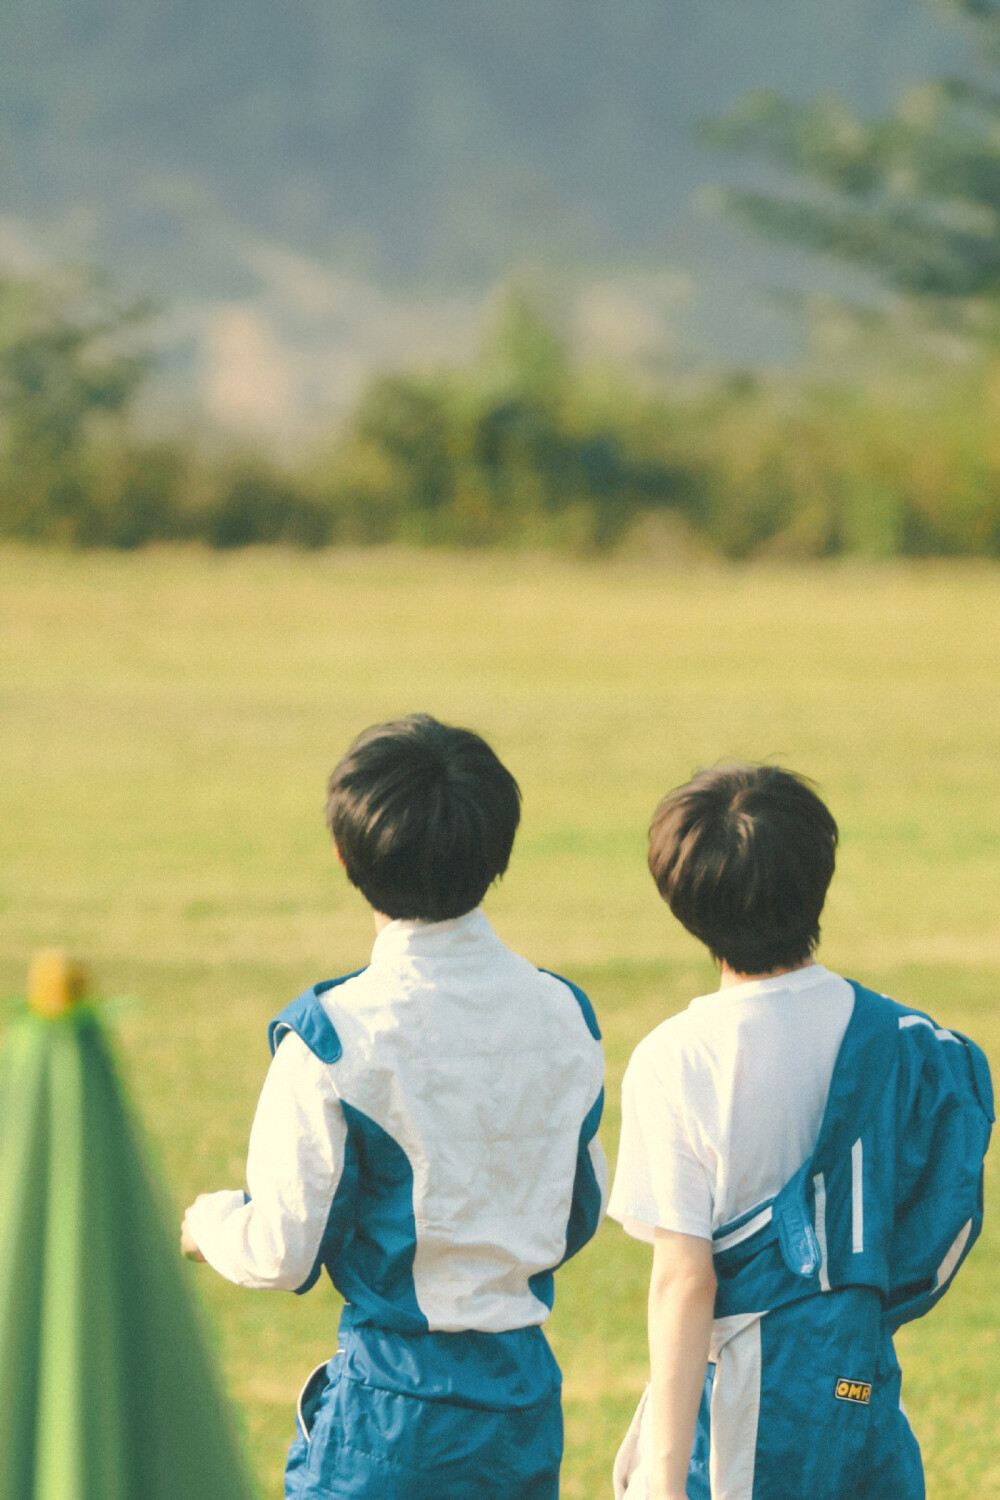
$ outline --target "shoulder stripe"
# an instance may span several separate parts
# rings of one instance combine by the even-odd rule
[[[954,1033],[947,1029],[935,1026],[931,1019],[919,1013],[913,1012],[905,1014],[899,1018],[898,1027],[902,1030],[917,1026],[925,1026],[931,1029],[938,1040],[956,1042],[960,1040]]]
[[[288,1031],[294,1031],[319,1060],[327,1064],[335,1063],[342,1056],[342,1048],[335,1027],[319,1001],[319,996],[357,976],[365,970],[358,970],[350,974],[316,984],[305,991],[281,1011],[269,1025],[268,1042],[272,1056]]]

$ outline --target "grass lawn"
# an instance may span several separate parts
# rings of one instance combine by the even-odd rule
[[[817,779],[841,824],[842,854],[824,925],[824,961],[972,1033],[1000,1064],[1000,571],[954,566],[681,572],[528,558],[409,553],[64,555],[0,550],[0,991],[9,1010],[34,950],[58,943],[87,959],[107,995],[128,1078],[179,1210],[198,1190],[240,1185],[247,1131],[266,1062],[265,1022],[305,984],[364,964],[371,939],[369,914],[338,870],[321,819],[325,775],[352,736],[369,722],[420,708],[483,731],[521,780],[525,813],[510,873],[486,906],[503,939],[542,965],[570,974],[590,991],[605,1030],[610,1074],[604,1143],[615,1153],[618,1080],[633,1044],[660,1019],[713,984],[710,966],[662,907],[644,868],[644,830],[656,798],[702,763],[733,757],[777,759]],[[907,1408],[924,1449],[931,1500],[1000,1493],[1000,1239],[992,1196],[984,1239],[941,1309],[899,1337]],[[566,1373],[565,1496],[587,1500],[610,1494],[610,1461],[645,1377],[644,1298],[649,1252],[607,1224],[591,1248],[560,1275],[550,1334]],[[302,1298],[246,1293],[193,1266],[266,1499],[276,1500],[298,1384],[333,1348],[338,1301],[327,1285]]]

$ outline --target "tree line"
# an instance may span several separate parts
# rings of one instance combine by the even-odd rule
[[[94,278],[0,278],[0,535],[37,542],[127,548],[162,540],[197,540],[222,549],[272,541],[308,547],[405,541],[425,544],[547,546],[608,552],[648,528],[648,517],[667,518],[663,535],[721,556],[1000,555],[1000,4],[995,0],[937,0],[973,34],[969,73],[912,89],[884,118],[862,121],[830,97],[799,104],[772,93],[755,94],[705,129],[717,147],[751,154],[778,175],[778,188],[728,193],[727,206],[758,230],[863,268],[872,292],[857,305],[805,306],[820,352],[800,369],[772,374],[730,373],[648,386],[576,365],[529,301],[512,293],[475,364],[463,370],[389,373],[373,380],[334,442],[287,465],[255,452],[214,457],[183,437],[154,442],[142,436],[129,414],[150,362],[141,338],[145,309],[123,305]]]
[[[574,365],[525,299],[512,296],[477,364],[463,370],[386,374],[372,381],[333,444],[286,465],[258,452],[211,454],[183,436],[150,441],[131,424],[128,410],[146,371],[135,310],[115,306],[105,293],[8,281],[0,284],[0,536],[39,543],[133,549],[156,541],[196,541],[221,549],[273,542],[305,547],[387,543],[556,547],[578,551],[611,551],[643,533],[650,517],[666,518],[665,538],[720,556],[1000,555],[1000,362],[987,350],[941,368],[931,362],[859,375],[727,375],[653,389]]]

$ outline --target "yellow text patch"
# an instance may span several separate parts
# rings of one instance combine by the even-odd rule
[[[866,1405],[870,1403],[872,1385],[868,1382],[856,1381],[840,1377],[836,1382],[835,1393],[837,1399]]]

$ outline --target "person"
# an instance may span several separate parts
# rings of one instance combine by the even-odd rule
[[[654,1249],[647,1313],[651,1379],[614,1464],[615,1495],[637,1500],[917,1500],[925,1494],[919,1449],[902,1406],[892,1335],[900,1324],[929,1310],[944,1293],[982,1224],[982,1163],[992,1123],[992,1096],[986,1058],[969,1040],[838,975],[816,961],[821,913],[834,869],[838,832],[834,818],[807,780],[776,766],[731,765],[704,770],[659,803],[649,832],[649,868],[673,915],[710,950],[720,967],[720,986],[660,1025],[635,1049],[623,1082],[621,1143],[609,1214]]]
[[[601,1041],[595,1015],[583,991],[507,950],[479,907],[488,887],[505,872],[521,812],[515,779],[480,736],[420,714],[368,728],[330,776],[327,818],[345,872],[373,909],[377,934],[368,968],[306,990],[271,1025],[272,1061],[253,1122],[246,1172],[248,1190],[200,1195],[185,1215],[181,1247],[242,1287],[309,1290],[324,1267],[344,1299],[337,1352],[305,1382],[286,1471],[287,1500],[351,1496],[385,1500],[550,1500],[557,1495],[562,1442],[559,1370],[541,1329],[553,1304],[553,1272],[595,1234],[606,1198],[606,1166],[597,1133],[603,1102]]]

